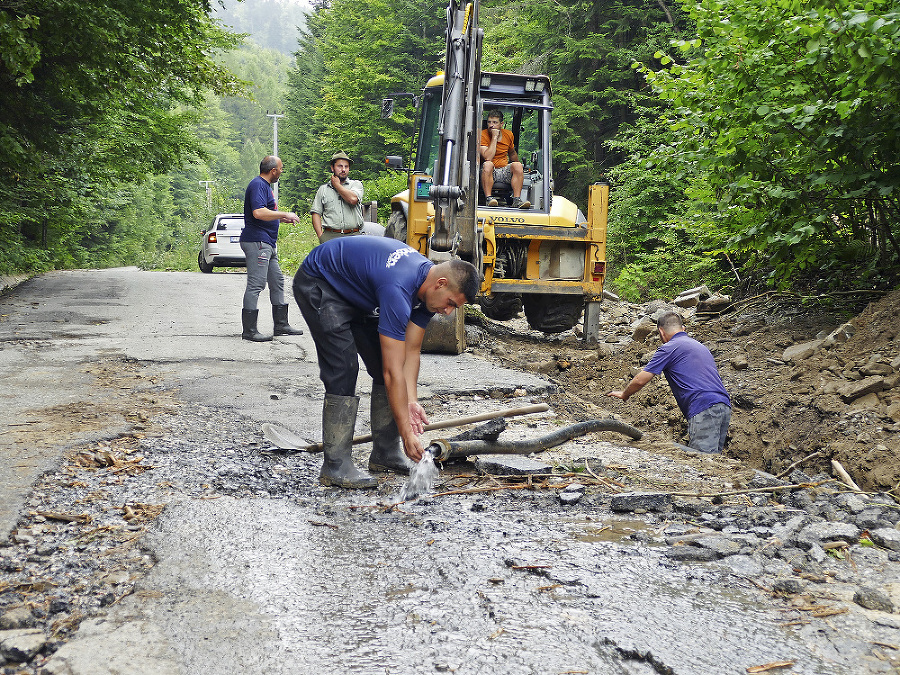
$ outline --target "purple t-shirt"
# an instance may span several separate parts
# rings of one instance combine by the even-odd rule
[[[406,244],[392,238],[363,235],[329,240],[315,247],[301,265],[306,274],[326,280],[347,302],[363,311],[379,315],[378,330],[380,334],[401,341],[405,340],[406,327],[410,321],[425,329],[433,315],[418,298],[417,294],[429,271],[434,264]]]
[[[660,346],[643,370],[656,375],[664,373],[678,405],[684,415],[688,419],[718,403],[723,403],[731,407],[730,399],[719,374],[713,357],[709,349],[683,332],[678,332],[666,343]]]
[[[270,221],[259,220],[253,216],[253,211],[260,208],[268,208],[274,211],[278,209],[271,185],[260,176],[256,176],[250,183],[245,191],[244,210],[244,217],[245,225],[240,237],[240,241],[249,242],[263,242],[275,247],[277,243],[280,222],[278,219]]]

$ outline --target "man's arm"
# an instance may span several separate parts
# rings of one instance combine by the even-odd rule
[[[320,214],[313,212],[311,215],[312,222],[315,233],[318,238],[321,239],[323,232],[323,228]]]
[[[634,394],[653,379],[655,375],[645,370],[640,370],[634,377],[624,390],[618,391],[611,391],[606,395],[626,401]]]
[[[415,384],[412,388],[413,397],[410,396],[409,377],[418,377],[418,350],[421,346],[421,337],[416,345],[408,345],[404,342],[380,334],[384,380],[390,406],[404,446],[404,451],[410,459],[417,462],[421,459],[424,449],[413,426],[413,419],[418,427],[425,415],[415,398]],[[417,340],[416,332],[407,328],[407,336]],[[408,364],[409,356],[414,350],[416,357]],[[425,330],[416,327],[423,335]]]
[[[299,217],[293,212],[274,211],[266,207],[262,207],[253,210],[252,214],[257,220],[267,221],[278,220],[284,222],[289,222],[294,223],[299,222]]]
[[[338,177],[333,175],[331,178],[331,184],[338,193],[343,201],[355,207],[360,200],[360,195],[342,183]]]
[[[489,130],[490,144],[488,145],[479,145],[479,151],[484,161],[491,161],[495,157],[497,149],[497,145],[499,134],[494,134],[493,130]]]

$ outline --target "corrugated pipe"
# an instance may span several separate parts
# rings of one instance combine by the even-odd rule
[[[611,431],[623,434],[637,441],[643,436],[641,431],[621,421],[612,419],[602,419],[577,423],[557,430],[543,437],[516,441],[496,441],[474,440],[456,441],[441,439],[434,439],[426,449],[433,454],[436,462],[482,454],[519,454],[523,455],[543,451],[585,434],[602,431]]]

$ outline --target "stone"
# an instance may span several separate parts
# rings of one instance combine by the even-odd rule
[[[792,345],[783,352],[781,359],[786,362],[795,362],[804,360],[812,356],[821,344],[819,339],[814,341]]]
[[[717,536],[713,535],[697,539],[691,543],[692,545],[711,550],[715,552],[717,558],[735,555],[741,552],[742,544],[726,536]]]
[[[713,550],[692,546],[676,546],[671,548],[666,552],[666,556],[674,560],[685,562],[710,562],[716,559],[716,555]]]
[[[893,604],[887,594],[880,590],[869,586],[865,586],[860,588],[854,593],[853,600],[856,604],[868,609],[890,613],[893,612]]]
[[[860,532],[859,528],[852,524],[840,522],[819,522],[807,526],[794,536],[792,542],[804,550],[808,550],[815,544],[822,546],[829,543],[841,541],[850,544],[858,543]]]
[[[671,505],[672,499],[670,495],[666,493],[636,493],[624,493],[613,495],[610,505],[611,510],[615,512],[633,512],[638,510],[649,511],[662,511]]]
[[[675,305],[681,308],[688,308],[697,306],[700,301],[700,295],[697,293],[694,294],[678,296],[674,301]]]
[[[767,488],[776,487],[789,484],[778,478],[772,474],[761,470],[755,469],[753,478],[749,482],[749,488]]]
[[[872,376],[846,384],[837,391],[845,403],[849,403],[868,394],[881,392],[884,388],[884,378],[880,376]]]
[[[878,528],[868,531],[872,542],[881,547],[896,552],[900,552],[900,531],[895,528]]]
[[[738,356],[731,360],[731,367],[735,370],[746,370],[749,366],[749,362],[746,357],[742,356]]]
[[[633,329],[631,338],[636,342],[642,342],[650,335],[655,333],[657,329],[655,322],[651,319],[644,317]]]
[[[733,573],[748,577],[755,577],[760,576],[763,572],[763,565],[750,555],[735,555],[729,556],[721,560],[721,564],[731,569]]]
[[[789,594],[797,594],[802,593],[805,589],[806,584],[803,580],[797,577],[788,577],[776,579],[773,585],[773,590],[778,593]]]
[[[868,363],[861,367],[860,371],[863,375],[870,376],[885,376],[893,374],[894,370],[889,364],[876,362],[874,363]]]
[[[697,305],[696,310],[699,313],[719,313],[723,312],[731,306],[732,302],[730,297],[728,296],[716,294],[707,299],[703,300]]]
[[[47,638],[40,629],[18,629],[0,632],[0,654],[9,661],[20,663],[30,661],[44,646],[47,642]]]
[[[552,465],[523,456],[513,455],[482,455],[475,461],[475,468],[480,473],[494,475],[515,475],[548,474],[552,472]]]
[[[0,618],[0,630],[6,631],[7,630],[27,628],[33,627],[34,623],[34,617],[30,609],[25,606],[20,606],[4,613]]]
[[[584,494],[583,492],[571,491],[561,491],[558,496],[560,503],[564,506],[576,505],[582,498]]]

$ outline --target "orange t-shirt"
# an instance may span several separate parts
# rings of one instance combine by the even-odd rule
[[[501,134],[496,145],[496,153],[492,161],[495,168],[501,168],[507,165],[509,161],[508,155],[509,149],[514,147],[514,138],[512,132],[507,129],[501,129]],[[483,129],[481,135],[480,146],[490,147],[491,141],[490,129]]]

